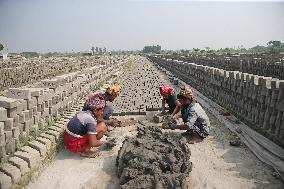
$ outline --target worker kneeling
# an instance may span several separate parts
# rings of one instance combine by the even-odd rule
[[[97,118],[102,115],[105,107],[105,102],[103,98],[97,96],[88,100],[86,104],[86,110],[79,113],[71,119],[68,123],[64,133],[64,144],[68,150],[75,153],[79,152],[83,156],[93,158],[99,155],[95,152],[90,150],[91,147],[97,147],[102,146],[103,142],[99,140],[102,138],[107,130],[107,128],[104,122],[97,123]]]
[[[188,130],[184,133],[191,135],[192,139],[188,142],[199,142],[201,141],[209,135],[209,131],[210,123],[209,119],[207,115],[201,106],[196,100],[190,87],[184,87],[180,89],[180,93],[176,96],[181,104],[181,113],[174,116],[169,116],[166,120],[166,124],[168,124],[169,128],[173,129]],[[181,117],[182,119],[184,124],[182,125],[177,125],[175,119],[180,118]]]

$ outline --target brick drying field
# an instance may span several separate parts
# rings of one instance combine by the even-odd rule
[[[283,81],[279,78],[269,78],[270,70],[265,76],[243,73],[239,70],[230,71],[235,67],[228,65],[228,70],[220,69],[210,58],[187,57],[188,60],[197,62],[196,64],[182,62],[186,57],[165,57],[152,56],[147,58],[139,56],[104,56],[93,57],[30,59],[24,61],[8,62],[1,65],[0,80],[1,93],[0,100],[0,188],[14,188],[26,186],[30,188],[154,188],[185,188],[191,185],[194,188],[209,186],[220,188],[218,179],[226,180],[224,184],[225,188],[243,188],[264,187],[281,188],[281,182],[271,176],[271,170],[265,166],[243,146],[239,149],[231,149],[228,145],[228,141],[232,134],[211,115],[213,131],[211,136],[199,146],[189,146],[179,132],[173,132],[162,129],[161,125],[152,122],[152,111],[157,110],[161,107],[161,99],[158,88],[161,84],[173,86],[181,79],[197,89],[202,93],[222,106],[260,133],[270,138],[276,143],[282,145],[284,128],[283,111]],[[111,150],[101,150],[101,155],[94,159],[87,159],[67,152],[62,146],[62,134],[69,119],[82,109],[86,96],[99,90],[104,91],[104,87],[117,80],[123,87],[120,96],[111,104],[115,110],[113,115],[120,119],[132,118],[129,124],[125,127],[110,128],[109,137],[117,140],[116,146]],[[233,159],[224,158],[226,151],[235,154]],[[237,171],[243,174],[241,179],[232,172]],[[240,63],[242,69],[246,68],[247,63]],[[207,179],[199,178],[199,175],[206,175]],[[273,75],[282,77],[276,70]],[[236,165],[237,169],[229,168],[232,164]],[[212,57],[219,60],[223,62],[221,57]],[[266,182],[257,183],[260,179]],[[249,69],[254,70],[251,63]],[[230,165],[224,161],[232,161]],[[215,144],[222,145],[220,149]],[[268,170],[260,173],[262,169]],[[203,150],[204,155],[200,154]]]

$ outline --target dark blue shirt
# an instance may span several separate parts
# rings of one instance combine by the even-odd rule
[[[74,134],[78,135],[83,136],[86,134],[97,134],[96,129],[97,124],[97,120],[95,119],[90,111],[83,111],[79,113],[71,119],[70,120],[67,125],[67,129]]]
[[[200,105],[198,102],[191,104],[183,106],[182,105],[181,112],[182,118],[185,125],[189,126],[191,128],[197,127],[203,132],[207,134],[209,134],[210,121],[206,113]]]

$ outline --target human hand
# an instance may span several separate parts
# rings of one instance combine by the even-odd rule
[[[177,122],[173,116],[171,115],[169,115],[165,117],[166,122],[171,123],[172,123],[176,124]]]
[[[121,121],[117,120],[118,119],[113,119],[113,124],[115,127],[120,125]]]
[[[175,129],[177,126],[177,124],[175,123],[171,123],[170,122],[169,127],[171,130],[175,130]]]
[[[112,126],[114,126],[115,127],[120,125],[121,121],[120,121],[116,119],[112,119],[111,122]]]
[[[109,149],[113,148],[116,144],[116,142],[115,138],[113,138],[105,142],[106,147]]]
[[[174,123],[163,123],[162,126],[163,129],[170,129],[174,130],[175,129],[177,125]]]

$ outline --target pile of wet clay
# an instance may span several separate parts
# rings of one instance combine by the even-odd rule
[[[191,170],[192,164],[189,159],[190,157],[190,151],[188,147],[181,137],[179,133],[170,132],[168,133],[163,133],[161,128],[152,126],[148,127],[138,127],[138,134],[134,137],[125,139],[123,145],[119,151],[117,159],[117,172],[120,179],[120,185],[122,189],[143,188],[156,188],[160,189],[165,188],[185,188],[185,184],[186,178]]]

